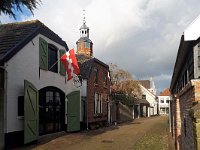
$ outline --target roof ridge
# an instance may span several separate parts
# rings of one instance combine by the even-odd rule
[[[2,24],[0,24],[0,26],[6,25],[10,25],[21,24],[29,23],[38,22],[42,24],[44,24],[37,19],[34,20],[29,20],[21,22],[13,22]]]

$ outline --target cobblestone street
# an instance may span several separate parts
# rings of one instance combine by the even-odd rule
[[[137,119],[132,122],[119,124],[115,126],[101,128],[97,130],[87,131],[83,131],[79,133],[61,133],[57,134],[55,139],[55,135],[52,137],[47,136],[47,138],[43,137],[37,144],[23,147],[18,149],[32,149],[43,150],[50,149],[73,150],[92,150],[96,149],[101,150],[121,150],[136,149],[144,150],[142,149],[149,150],[160,150],[171,149],[168,143],[169,139],[168,138],[167,117],[158,116],[160,117],[153,117],[147,118]]]

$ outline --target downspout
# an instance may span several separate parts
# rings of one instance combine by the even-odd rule
[[[171,98],[168,104],[169,108],[168,106],[169,110],[168,114],[169,122],[169,130],[171,133]]]
[[[88,77],[85,78],[87,81],[86,96],[86,115],[87,113],[86,120],[86,125],[87,123],[86,127],[87,125],[87,130],[89,130],[88,116],[88,90],[89,92],[88,85],[88,81],[90,78],[90,77],[93,67],[90,67],[89,69],[89,73]]]
[[[89,130],[89,128],[88,125],[89,127],[88,120],[88,93],[87,95],[88,87],[88,81],[87,79],[87,83],[86,94],[87,94],[86,97],[86,122],[87,130]]]

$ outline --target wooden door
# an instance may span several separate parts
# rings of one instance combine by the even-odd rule
[[[67,108],[68,112],[67,117],[68,115],[67,120],[67,132],[72,132],[81,130],[80,129],[80,91],[76,91],[71,93],[67,96],[68,100],[68,105],[67,103],[68,107]]]
[[[38,92],[34,85],[26,80],[24,82],[24,144],[29,143],[38,139],[39,130],[38,129],[39,124],[38,113]]]

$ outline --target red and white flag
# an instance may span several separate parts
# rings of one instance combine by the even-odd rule
[[[74,49],[72,49],[68,51],[62,56],[61,55],[61,59],[60,57],[61,61],[64,65],[65,66],[68,77],[67,81],[68,79],[68,81],[74,77],[76,75],[80,74],[80,71],[77,61],[75,54]]]

